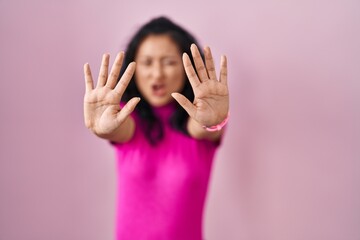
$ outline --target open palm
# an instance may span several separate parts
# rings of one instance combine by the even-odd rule
[[[108,74],[109,60],[109,54],[104,54],[96,87],[94,88],[92,76],[89,64],[84,64],[84,70],[86,89],[84,100],[84,115],[85,125],[95,133],[100,136],[110,135],[118,129],[119,127],[126,119],[133,110],[140,99],[138,98],[133,98],[121,109],[119,104],[122,96],[134,73],[135,69],[135,63],[130,63],[120,80],[118,82],[118,79],[124,56],[124,52],[120,52],[117,56],[111,69],[110,74]]]
[[[227,117],[229,109],[229,93],[227,83],[227,60],[225,56],[221,56],[221,64],[219,80],[217,79],[213,58],[209,47],[205,47],[204,51],[205,59],[205,65],[202,59],[199,51],[195,44],[192,44],[191,51],[195,64],[196,72],[193,66],[188,55],[184,52],[183,57],[183,62],[185,70],[194,92],[194,100],[192,104],[185,96],[178,93],[174,93],[173,96],[186,111],[188,112],[189,116],[204,126],[212,126],[220,123]]]

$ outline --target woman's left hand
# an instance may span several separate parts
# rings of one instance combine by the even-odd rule
[[[177,93],[173,93],[172,95],[179,104],[186,110],[190,117],[203,126],[213,126],[219,124],[228,116],[229,108],[229,94],[227,82],[227,60],[226,56],[221,56],[219,80],[216,75],[214,63],[210,48],[204,47],[205,65],[202,59],[199,51],[196,45],[192,43],[191,47],[191,51],[195,64],[196,72],[189,57],[185,52],[183,55],[183,60],[184,68],[194,92],[194,100],[192,104],[184,95]]]

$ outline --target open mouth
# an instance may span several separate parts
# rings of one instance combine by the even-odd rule
[[[165,84],[157,83],[158,84],[153,84],[152,87],[152,91],[155,96],[163,96],[167,93],[166,92]]]

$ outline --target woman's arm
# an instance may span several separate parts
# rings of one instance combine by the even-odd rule
[[[115,142],[125,142],[131,139],[134,133],[135,127],[135,121],[129,116],[140,100],[140,98],[132,98],[122,109],[119,105],[121,98],[133,75],[135,70],[135,63],[130,63],[120,80],[117,82],[124,57],[124,52],[120,52],[117,56],[111,69],[110,74],[108,74],[109,58],[109,54],[105,54],[104,53],[96,87],[95,89],[89,64],[84,65],[85,84],[86,90],[84,98],[84,118],[86,127],[90,129],[96,136]]]
[[[196,71],[193,66],[188,55],[184,52],[183,57],[183,63],[188,77],[194,92],[194,100],[192,104],[184,95],[177,93],[173,93],[172,95],[181,106],[186,110],[190,117],[187,126],[188,131],[191,136],[198,139],[207,139],[215,141],[221,137],[223,130],[215,131],[208,131],[205,127],[215,126],[223,122],[228,117],[229,107],[229,93],[227,83],[227,60],[225,56],[221,56],[220,77],[217,79],[213,58],[209,47],[204,47],[205,65],[202,59],[199,51],[195,44],[192,44],[191,51],[194,60]]]

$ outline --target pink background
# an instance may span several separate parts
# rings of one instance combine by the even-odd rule
[[[114,235],[116,174],[113,150],[108,143],[96,138],[84,127],[82,113],[83,84],[82,65],[88,61],[97,75],[102,53],[109,52],[113,56],[122,49],[136,28],[154,16],[165,14],[194,33],[202,44],[211,46],[218,62],[220,54],[225,53],[229,59],[229,80],[231,96],[231,119],[225,139],[216,159],[206,209],[205,236],[207,240],[360,240],[360,2],[355,0],[324,1],[302,0],[281,1],[277,0],[239,1],[224,0],[215,2],[190,0],[175,2],[162,0],[144,1],[94,1],[0,0],[0,65],[1,83],[0,106],[0,240],[7,240],[83,240],[112,240]]]

